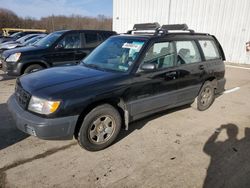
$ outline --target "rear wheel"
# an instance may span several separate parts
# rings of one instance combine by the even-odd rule
[[[24,74],[28,74],[34,72],[44,69],[44,67],[38,64],[32,64],[34,65],[30,65],[24,70]]]
[[[104,104],[96,107],[87,114],[84,119],[81,127],[78,134],[78,142],[80,146],[90,151],[96,151],[101,150],[111,145],[118,135],[120,131],[121,125],[121,118],[119,112],[112,106],[108,104]]]
[[[203,111],[209,108],[213,103],[215,99],[214,88],[211,82],[210,81],[206,81],[202,87],[197,98],[197,106],[198,110]]]

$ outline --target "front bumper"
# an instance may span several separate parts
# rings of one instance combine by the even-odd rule
[[[8,62],[8,63],[2,59],[0,59],[1,63],[0,64],[2,64],[2,68],[3,72],[4,72],[8,75],[13,76],[19,76],[20,74],[20,70],[19,72],[18,66],[16,62]]]
[[[49,119],[40,117],[29,112],[20,107],[16,100],[14,95],[12,95],[9,99],[7,103],[8,103],[8,108],[12,115],[16,123],[17,128],[24,132],[42,139],[51,140],[63,140],[72,139],[74,134],[75,127],[78,119],[78,115],[58,118]]]

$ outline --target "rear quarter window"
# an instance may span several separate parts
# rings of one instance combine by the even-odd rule
[[[218,50],[216,45],[214,41],[210,40],[199,40],[199,43],[202,49],[203,53],[205,57],[205,60],[207,60],[220,59],[221,57]]]

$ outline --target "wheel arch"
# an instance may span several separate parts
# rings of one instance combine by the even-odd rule
[[[85,117],[91,110],[100,105],[105,104],[109,104],[111,105],[118,111],[120,115],[122,120],[122,124],[125,124],[126,130],[128,129],[128,125],[129,119],[128,113],[125,102],[124,101],[122,98],[107,98],[109,99],[104,99],[95,101],[87,105],[82,111],[77,121],[74,133],[75,138],[79,137],[78,136],[78,133],[82,124],[83,121]]]
[[[28,66],[36,64],[40,65],[45,68],[47,68],[51,66],[46,62],[45,61],[33,60],[34,61],[30,61],[23,64],[20,68],[21,72],[20,70],[21,74],[23,74],[25,70]]]
[[[211,76],[207,78],[202,85],[203,86],[206,81],[210,81],[212,85],[214,88],[215,89],[216,89],[218,84],[217,81],[216,77],[215,76]]]

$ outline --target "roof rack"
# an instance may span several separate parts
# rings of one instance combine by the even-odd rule
[[[194,33],[195,31],[188,28],[187,24],[176,24],[164,25],[160,26],[160,24],[156,22],[152,23],[149,23],[135,24],[133,28],[133,30],[130,30],[126,33],[128,34],[132,34],[132,32],[135,34],[147,34],[160,35],[169,33],[169,31],[189,31],[190,33]]]
[[[188,28],[187,24],[171,24],[167,25],[162,25],[161,29],[163,30],[170,31],[176,30],[176,31],[180,30],[183,31],[189,31],[190,33],[194,33],[194,30],[188,29]]]
[[[157,22],[153,22],[155,23],[149,23],[135,24],[133,28],[133,30],[155,30],[161,27],[159,23]]]
[[[155,23],[147,23],[135,24],[133,28],[133,29],[128,31],[127,34],[132,34],[133,31],[136,34],[154,34],[156,30],[157,30],[161,27],[159,23],[157,22],[153,22]]]

